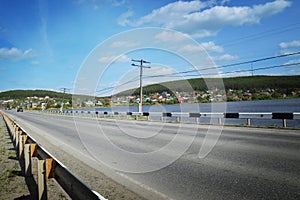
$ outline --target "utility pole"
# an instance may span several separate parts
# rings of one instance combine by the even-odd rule
[[[142,81],[143,72],[143,68],[152,68],[149,66],[143,66],[143,62],[144,63],[150,64],[150,62],[145,61],[141,59],[142,60],[136,60],[132,59],[131,61],[133,62],[137,62],[140,64],[138,65],[133,63],[130,65],[135,66],[140,68],[140,99],[138,112],[141,113],[142,113],[142,102],[143,96]]]
[[[59,90],[63,91],[63,95],[62,104],[60,110],[61,113],[63,109],[64,99],[65,94],[68,89],[66,88],[62,88]]]

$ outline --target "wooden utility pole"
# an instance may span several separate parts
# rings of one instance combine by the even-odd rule
[[[142,113],[142,102],[143,96],[142,81],[143,72],[143,68],[152,68],[149,66],[143,66],[144,63],[146,63],[150,64],[150,62],[142,60],[143,59],[139,60],[135,60],[134,59],[130,60],[133,62],[137,62],[140,64],[138,65],[133,63],[132,66],[135,66],[140,68],[140,96],[139,107],[138,112],[141,113]]]

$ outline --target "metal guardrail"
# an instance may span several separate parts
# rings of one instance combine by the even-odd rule
[[[107,117],[121,117],[119,116],[128,117],[140,117],[142,116],[147,118],[148,121],[153,117],[160,117],[160,120],[163,121],[168,118],[176,118],[176,121],[179,122],[181,118],[194,118],[197,124],[198,122],[199,124],[200,118],[217,118],[221,125],[224,118],[239,119],[246,119],[246,126],[251,126],[251,119],[277,119],[282,120],[282,127],[287,128],[287,120],[300,120],[300,112],[292,112],[294,113],[286,112],[258,112],[250,113],[252,112],[229,113],[199,113],[177,112],[145,112],[141,113],[137,112],[111,112],[103,111],[105,112],[94,111],[72,110],[67,110],[61,111],[55,110],[51,110],[46,112],[61,114],[83,115],[84,116]]]
[[[25,166],[25,176],[28,177],[33,176],[32,171],[32,159],[37,157],[38,161],[37,180],[38,195],[37,199],[42,200],[47,199],[47,179],[54,178],[69,196],[73,199],[84,200],[88,199],[94,200],[92,199],[98,200],[103,198],[93,191],[86,185],[81,181],[74,175],[62,164],[43,148],[27,133],[16,123],[9,117],[4,113],[0,111],[5,120],[6,124],[10,131],[13,142],[17,151],[18,158],[25,161]]]

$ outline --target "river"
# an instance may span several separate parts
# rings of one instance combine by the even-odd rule
[[[300,112],[300,98],[294,98],[292,99],[269,100],[251,101],[229,102],[210,103],[190,104],[159,105],[149,105],[143,106],[143,112],[188,112],[192,113],[201,112],[228,112],[226,113],[235,112]],[[138,106],[118,106],[110,108],[96,108],[96,111],[131,112],[138,112]],[[281,120],[257,119],[258,120],[253,119],[251,123],[252,125],[263,126],[281,126],[282,124]],[[226,119],[225,124],[246,124],[245,120],[237,119]],[[287,125],[290,127],[300,127],[300,120],[287,120]],[[200,119],[200,122],[204,123],[208,123],[207,119]]]

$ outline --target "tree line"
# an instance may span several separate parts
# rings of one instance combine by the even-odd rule
[[[230,90],[228,89],[237,90],[250,91],[254,92],[258,90],[263,90],[269,88],[276,89],[282,91],[287,91],[291,90],[300,89],[300,76],[248,76],[246,77],[236,77],[224,78],[221,80],[218,78],[210,78],[202,79],[204,78],[199,78],[184,80],[173,81],[150,85],[143,87],[143,94],[148,95],[155,93],[159,93],[166,92],[172,93],[172,91],[186,92],[193,91],[205,91],[216,88],[221,89]],[[135,88],[118,93],[117,96],[139,95],[139,88]],[[208,88],[207,85],[211,86],[213,88]]]
[[[24,99],[28,97],[34,97],[34,96],[38,97],[42,97],[49,96],[50,98],[65,99],[72,99],[72,95],[70,94],[59,92],[52,91],[46,90],[12,90],[8,91],[2,92],[0,94],[0,100],[17,99]]]

